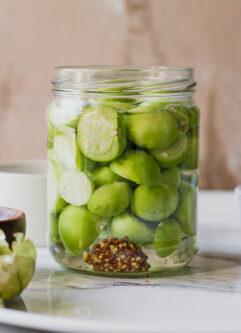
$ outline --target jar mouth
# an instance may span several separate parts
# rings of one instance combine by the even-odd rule
[[[74,71],[108,71],[106,72],[113,71],[128,71],[126,72],[133,71],[149,71],[147,72],[154,71],[163,71],[163,70],[167,71],[171,70],[175,70],[184,71],[182,70],[189,71],[193,71],[193,67],[177,66],[143,66],[123,65],[82,65],[78,66],[58,66],[53,69],[59,71],[57,70]]]
[[[131,95],[133,96],[141,94],[142,95],[156,94],[156,96],[173,93],[174,94],[187,93],[189,94],[194,92],[193,88],[196,84],[194,80],[194,72],[193,68],[178,66],[174,67],[170,66],[138,66],[110,66],[95,65],[91,66],[61,66],[54,69],[53,91],[57,94],[84,95],[106,96],[115,94],[115,96]]]

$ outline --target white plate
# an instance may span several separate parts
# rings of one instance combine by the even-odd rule
[[[231,209],[227,216],[227,206],[220,203],[230,203],[233,193],[224,193],[220,195],[213,194],[217,200],[209,193],[208,198],[200,196],[200,201],[202,205],[206,202],[205,209],[205,215],[214,217],[217,210],[217,221],[212,224],[213,218],[203,223],[200,217],[200,253],[192,262],[190,271],[182,275],[154,278],[148,280],[142,279],[123,279],[101,278],[77,274],[71,271],[65,271],[51,259],[46,249],[39,249],[36,274],[27,289],[23,292],[22,296],[8,303],[9,309],[0,309],[0,323],[40,330],[54,331],[68,333],[72,332],[89,333],[116,333],[193,332],[234,332],[241,331],[241,319],[240,315],[241,299],[241,268],[240,264],[241,244],[241,230],[238,223],[218,225],[218,220],[222,220],[225,213],[229,223],[235,221]]]
[[[145,333],[160,332],[159,328],[152,330],[138,326],[134,325],[119,324],[115,324],[107,322],[101,322],[89,320],[70,319],[37,314],[27,313],[19,312],[21,311],[2,309],[4,310],[0,310],[0,322],[5,324],[17,326],[27,328],[39,330],[44,330],[54,332],[61,332],[68,333],[72,332],[87,333],[115,333],[113,332],[124,333]]]

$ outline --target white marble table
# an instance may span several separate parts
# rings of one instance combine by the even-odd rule
[[[49,330],[55,329],[59,332],[82,332],[86,333],[103,332],[119,333],[124,332],[148,333],[155,332],[241,332],[241,223],[237,217],[234,196],[232,192],[209,192],[201,191],[199,199],[199,239],[200,251],[187,270],[180,275],[156,277],[147,280],[143,279],[98,278],[77,274],[71,271],[64,270],[51,259],[46,249],[38,249],[37,271],[33,280],[20,298],[15,299],[7,304],[8,309],[0,310],[0,323],[7,323],[10,317],[21,326]],[[0,332],[27,332],[27,330],[9,326],[0,325]]]

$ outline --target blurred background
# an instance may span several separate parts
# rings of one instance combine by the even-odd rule
[[[201,113],[200,187],[207,189],[233,189],[241,180],[241,0],[233,0],[77,0],[0,0],[0,42],[1,46],[0,59],[0,162],[37,158],[45,158],[46,140],[45,109],[51,98],[51,81],[54,67],[60,65],[119,64],[150,65],[181,65],[195,68],[195,77],[198,84],[196,97]]]

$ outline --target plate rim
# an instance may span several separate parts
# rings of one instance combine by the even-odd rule
[[[45,314],[34,313],[11,309],[2,308],[0,311],[0,324],[6,324],[11,326],[18,327],[40,330],[55,332],[66,333],[116,333],[114,332],[123,333],[156,333],[161,332],[160,327],[149,327],[138,325],[128,324],[124,323],[117,326],[112,322],[96,320],[82,319],[62,317]]]

